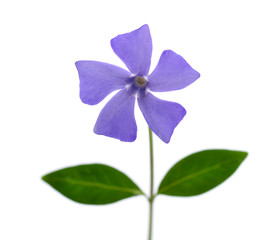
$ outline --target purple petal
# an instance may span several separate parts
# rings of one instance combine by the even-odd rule
[[[167,143],[169,142],[175,128],[183,118],[186,114],[186,110],[178,103],[161,100],[157,98],[150,93],[147,93],[145,97],[141,98],[138,98],[138,104],[148,124],[153,132],[163,141]]]
[[[152,49],[152,41],[148,25],[144,25],[136,30],[125,34],[119,35],[111,40],[111,44],[112,48],[115,53],[125,64],[132,74],[136,74],[143,75],[147,75],[149,71],[151,61]]]
[[[94,105],[100,102],[109,94],[113,91],[120,89],[125,87],[126,83],[126,79],[130,77],[131,73],[123,69],[113,65],[105,63],[93,61],[79,61],[75,63],[79,74],[80,82],[80,97],[83,102],[90,105]]]
[[[149,80],[149,87],[151,91],[160,92],[176,90],[184,88],[192,83],[199,78],[200,74],[191,67],[181,56],[170,50],[167,50],[162,53],[159,62],[155,69],[148,78]]]
[[[100,113],[94,128],[94,131],[96,134],[103,135],[121,140],[121,141],[130,142],[135,141],[137,133],[137,128],[134,115],[135,97],[128,94],[127,89],[123,89],[114,96],[105,106]]]

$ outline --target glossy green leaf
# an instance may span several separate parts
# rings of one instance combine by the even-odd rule
[[[92,164],[90,165],[83,165],[62,169],[43,176],[42,179],[62,194],[72,200],[80,203],[89,204],[106,204],[111,203],[134,196],[144,194],[135,183],[123,173],[109,166],[100,164]]]
[[[172,167],[161,182],[158,190],[158,194],[162,194],[176,196],[192,196],[201,194],[210,190],[224,181],[232,175],[247,156],[247,152],[224,150],[207,150],[198,152],[188,156],[181,160]]]

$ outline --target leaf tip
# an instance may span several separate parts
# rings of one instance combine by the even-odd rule
[[[43,176],[42,175],[41,180],[42,180],[47,183],[49,184],[49,174],[47,174]]]
[[[245,151],[239,151],[241,159],[241,162],[245,160],[247,157],[249,153]]]
[[[46,176],[48,175],[45,175],[41,177],[41,181],[42,180],[46,182]]]

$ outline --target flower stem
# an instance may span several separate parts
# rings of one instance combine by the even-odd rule
[[[154,192],[153,188],[154,186],[154,168],[153,145],[153,138],[151,129],[149,127],[149,136],[150,154],[150,197],[148,198],[149,202],[149,229],[148,240],[152,240],[152,236],[153,218],[153,210]]]

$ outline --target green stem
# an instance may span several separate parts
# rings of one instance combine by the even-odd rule
[[[152,236],[153,218],[153,208],[154,192],[153,188],[154,184],[154,169],[153,146],[153,138],[151,129],[149,127],[149,136],[150,154],[150,197],[148,198],[149,202],[149,231],[148,240],[152,240]]]

